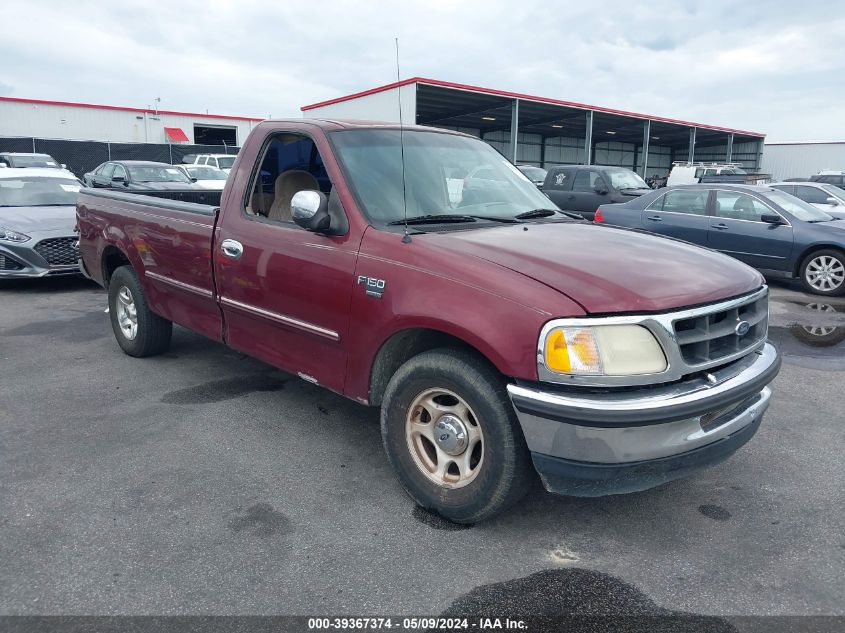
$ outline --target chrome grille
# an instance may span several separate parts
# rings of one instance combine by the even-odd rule
[[[35,245],[34,250],[46,260],[50,266],[61,266],[76,265],[78,261],[78,249],[76,245],[77,237],[63,237],[61,238],[53,238],[42,240]]]
[[[768,296],[749,297],[747,301],[721,310],[710,310],[705,306],[691,316],[674,321],[673,326],[682,359],[688,366],[711,365],[723,359],[730,359],[752,350],[766,338],[768,323]]]
[[[21,263],[10,257],[2,254],[0,254],[0,271],[15,271],[23,269],[24,267]]]

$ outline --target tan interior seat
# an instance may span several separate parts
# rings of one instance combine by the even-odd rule
[[[289,170],[280,174],[275,181],[275,197],[267,215],[270,220],[287,222],[292,221],[291,210],[291,200],[297,192],[305,190],[319,191],[319,184],[314,176],[303,170]]]

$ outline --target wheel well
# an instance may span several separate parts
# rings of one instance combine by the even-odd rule
[[[108,246],[104,251],[101,262],[103,277],[103,283],[106,289],[108,287],[111,276],[118,267],[131,264],[126,255],[115,246]]]
[[[816,244],[804,250],[796,260],[794,272],[795,277],[800,277],[801,267],[805,259],[813,252],[821,250],[833,250],[845,256],[845,249],[838,245],[828,244]]]
[[[432,349],[441,348],[466,349],[476,354],[485,361],[490,361],[473,346],[458,337],[436,330],[424,328],[413,328],[398,332],[391,336],[381,347],[376,355],[371,371],[370,383],[369,404],[373,406],[379,406],[382,402],[383,395],[390,380],[401,365],[413,357],[421,353]],[[491,367],[496,367],[490,362]]]

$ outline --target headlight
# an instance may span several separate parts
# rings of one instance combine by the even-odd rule
[[[649,330],[641,325],[603,325],[599,326],[565,326],[555,327],[548,331],[542,344],[543,358],[546,368],[553,372],[564,374],[622,376],[659,373],[667,369],[667,362],[661,346]]]
[[[0,240],[15,242],[23,242],[27,241],[31,238],[27,235],[10,230],[0,226]]]

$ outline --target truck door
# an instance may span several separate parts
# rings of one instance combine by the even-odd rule
[[[214,255],[217,287],[225,320],[224,332],[227,343],[232,347],[334,390],[342,392],[346,365],[346,337],[353,280],[360,237],[319,235],[302,229],[291,220],[290,201],[299,190],[322,190],[330,199],[330,204],[340,204],[332,198],[332,185],[314,141],[307,135],[297,132],[275,132],[267,136],[251,174],[239,173],[234,176],[250,179],[244,188],[232,192],[218,226]],[[236,199],[239,190],[244,194]]]
[[[704,246],[707,245],[709,227],[711,218],[707,217],[707,211],[709,191],[705,189],[684,189],[671,190],[651,203],[647,208],[642,211],[642,225],[647,231],[680,239]]]
[[[715,190],[713,214],[708,234],[708,246],[739,259],[756,268],[782,271],[788,268],[789,257],[793,247],[793,227],[788,224],[777,225],[764,222],[760,219],[762,215],[778,213],[758,199],[744,192],[725,190]]]

